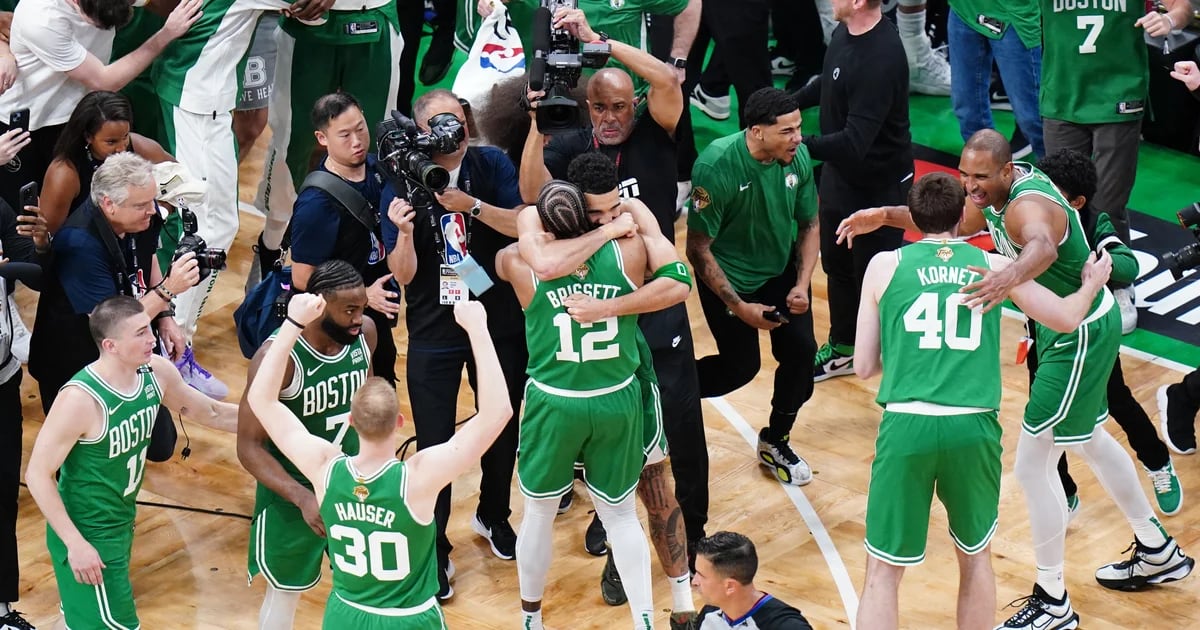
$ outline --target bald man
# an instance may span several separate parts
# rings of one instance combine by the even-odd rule
[[[1057,460],[1068,447],[1081,454],[1135,531],[1131,558],[1103,566],[1096,571],[1096,580],[1106,588],[1130,591],[1181,579],[1190,573],[1194,562],[1161,527],[1140,485],[1130,456],[1102,426],[1108,415],[1106,384],[1120,345],[1120,316],[1111,293],[1106,289],[1097,296],[1080,328],[1064,335],[1031,320],[1036,331],[1038,364],[1017,447],[1015,472],[1025,492],[1038,571],[1033,591],[1023,608],[998,628],[1052,629],[1077,627],[1079,619],[1066,592],[1063,574],[1068,507],[1056,471]],[[1063,297],[1081,288],[1079,276],[1091,250],[1078,215],[1046,175],[1027,163],[1012,162],[1008,140],[994,130],[980,130],[967,141],[958,166],[967,197],[962,233],[972,233],[987,226],[999,252],[1015,262],[1002,270],[985,272],[983,279],[963,288],[974,294],[964,302],[970,307],[981,306],[985,312],[1002,303],[1007,292],[1031,278]],[[850,239],[884,225],[914,227],[906,205],[861,210],[838,225],[839,239]]]
[[[590,127],[555,135],[549,144],[534,124],[530,129],[521,160],[521,189],[524,198],[531,201],[551,178],[566,180],[569,163],[580,154],[591,151],[603,153],[616,163],[620,197],[641,200],[651,213],[637,215],[639,221],[657,221],[657,226],[643,225],[642,235],[661,232],[674,245],[677,190],[675,132],[685,104],[673,68],[637,47],[608,38],[614,58],[650,84],[645,99],[635,97],[634,81],[623,69],[607,68],[594,73],[588,84],[588,109],[591,121]],[[677,498],[681,506],[688,542],[703,538],[708,509],[708,462],[690,326],[685,305],[680,304],[662,311],[642,315],[638,322],[649,345],[664,400],[673,401],[664,407],[664,429],[670,450]],[[582,11],[572,10],[557,13],[557,23],[576,32],[583,43],[599,40]]]

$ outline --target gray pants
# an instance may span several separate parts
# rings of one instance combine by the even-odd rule
[[[1117,123],[1093,124],[1081,124],[1046,118],[1043,120],[1045,148],[1048,155],[1064,149],[1076,150],[1093,158],[1098,174],[1097,189],[1094,199],[1089,200],[1093,208],[1108,214],[1121,239],[1127,246],[1130,242],[1130,236],[1127,206],[1135,180],[1141,127],[1141,120]]]

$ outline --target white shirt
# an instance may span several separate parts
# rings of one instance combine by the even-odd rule
[[[111,57],[115,30],[103,30],[89,23],[69,0],[22,0],[15,9],[11,30],[10,46],[18,66],[18,79],[0,98],[0,121],[5,123],[13,112],[26,108],[31,110],[30,130],[65,123],[88,90],[84,85],[67,77],[66,73],[80,66],[89,52],[107,65]]]

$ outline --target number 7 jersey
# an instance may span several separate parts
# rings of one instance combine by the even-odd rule
[[[1142,0],[1042,0],[1043,51],[1041,76],[1040,109],[1042,117],[1082,124],[1094,124],[1133,121],[1142,119],[1148,92],[1148,53],[1143,30],[1134,24],[1144,14],[1145,4]]]
[[[552,388],[581,392],[606,388],[621,384],[633,375],[639,363],[636,336],[638,332],[636,315],[609,317],[587,324],[575,323],[562,302],[573,294],[584,294],[599,300],[610,299],[633,292],[637,286],[629,279],[620,247],[616,241],[609,241],[576,270],[567,276],[547,281],[534,280],[533,296],[524,310],[527,346],[529,352],[528,375],[532,380]]]
[[[998,409],[1001,395],[999,348],[1001,311],[997,308],[985,314],[979,309],[969,309],[961,303],[966,296],[958,290],[982,277],[967,267],[991,268],[986,253],[966,242],[927,239],[896,249],[897,267],[879,302],[881,330],[882,379],[877,400],[881,404],[904,402],[926,402],[947,406]]]

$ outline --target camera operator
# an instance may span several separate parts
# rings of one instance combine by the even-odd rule
[[[98,357],[97,345],[89,342],[88,313],[104,299],[120,294],[138,298],[153,321],[153,327],[165,351],[175,361],[187,346],[173,316],[173,299],[198,284],[202,272],[194,253],[186,253],[171,264],[165,279],[154,255],[162,222],[154,199],[159,192],[150,161],[128,152],[111,155],[94,173],[89,199],[68,218],[53,240],[49,259],[42,262],[47,273],[31,340],[29,371],[38,381],[44,411],[48,411],[58,391],[76,372]]]
[[[432,162],[449,172],[449,186],[423,207],[420,202],[425,193],[408,177],[397,183],[399,198],[389,204],[383,233],[388,250],[388,267],[407,291],[406,319],[408,331],[407,382],[419,450],[448,441],[455,431],[458,389],[464,364],[474,386],[474,364],[467,335],[453,322],[452,303],[467,296],[463,278],[454,277],[449,265],[473,259],[492,280],[496,279],[495,258],[498,251],[515,241],[517,207],[522,205],[516,171],[506,156],[496,147],[467,147],[469,135],[462,105],[452,92],[440,88],[426,93],[413,104],[414,117],[425,134],[432,128],[435,141],[451,134],[459,140],[451,153],[433,153]],[[515,555],[516,536],[509,522],[511,481],[516,459],[517,423],[512,421],[481,460],[480,502],[471,527],[490,541],[494,555],[510,561]],[[523,314],[510,284],[498,282],[478,296],[487,311],[488,326],[506,379],[513,408],[518,409],[522,399],[527,359]],[[435,511],[438,536],[439,598],[446,599],[453,593],[447,578],[451,545],[445,535],[450,509],[450,487],[440,493]],[[382,151],[387,142],[378,139]]]
[[[640,199],[650,210],[660,232],[674,244],[676,208],[676,163],[675,130],[685,105],[673,68],[640,49],[609,38],[613,58],[647,81],[650,85],[644,101],[635,96],[634,82],[624,70],[606,67],[593,75],[588,84],[587,101],[591,127],[556,133],[546,148],[537,125],[531,125],[522,158],[521,177],[523,196],[531,200],[551,177],[566,180],[569,162],[582,153],[596,150],[616,163],[621,197]],[[664,406],[664,427],[671,456],[677,498],[682,508],[689,542],[703,538],[708,509],[708,462],[690,326],[685,305],[681,303],[659,312],[642,315],[638,322],[649,344],[664,399],[673,403]],[[555,27],[566,28],[584,44],[600,40],[581,10],[559,11]],[[539,104],[531,99],[534,110]]]
[[[399,310],[399,293],[388,287],[394,287],[385,260],[378,208],[383,192],[383,179],[376,169],[375,157],[369,154],[370,137],[366,120],[357,99],[346,92],[336,92],[318,98],[311,110],[311,120],[317,141],[328,154],[315,168],[338,176],[368,202],[373,228],[369,229],[329,192],[316,186],[303,189],[296,198],[291,225],[292,287],[298,291],[304,291],[315,268],[327,260],[338,259],[348,262],[362,275],[367,286],[368,306],[365,312],[375,323],[379,334],[372,358],[373,373],[395,385],[396,345],[391,331]]]

